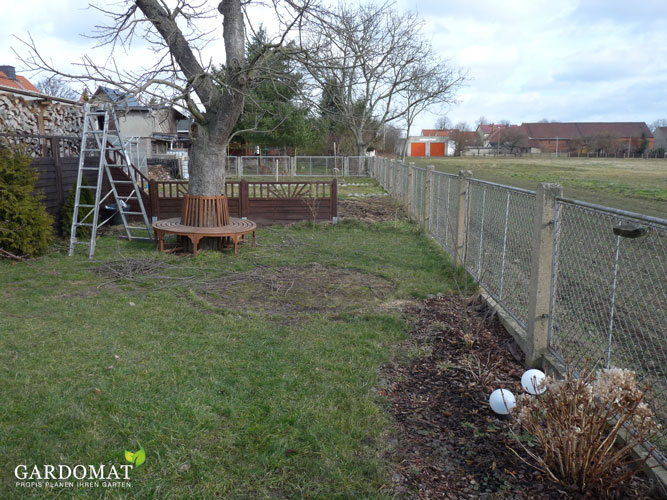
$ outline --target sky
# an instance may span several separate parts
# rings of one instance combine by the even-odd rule
[[[396,0],[397,10],[415,9],[424,20],[423,33],[440,55],[467,72],[469,79],[457,96],[457,102],[447,108],[435,109],[418,117],[412,129],[432,128],[439,116],[446,115],[452,123],[465,122],[472,126],[482,116],[490,123],[505,120],[516,124],[544,119],[561,121],[651,121],[667,117],[667,0],[645,0],[635,3],[628,0],[562,0],[558,2],[539,0],[477,0],[470,2],[455,0]],[[29,33],[47,58],[59,67],[68,69],[86,53],[104,62],[107,51],[93,48],[95,41],[80,34],[92,34],[94,26],[105,23],[103,14],[86,8],[87,2],[70,0],[24,0],[3,5],[3,15],[0,20],[0,65],[13,65],[34,82],[44,77],[22,72],[23,65],[12,49],[25,56],[28,51],[16,37],[27,39]],[[137,43],[126,53],[120,52],[116,63],[130,67],[150,64],[154,57],[145,44]],[[220,44],[211,44],[206,56],[216,60],[222,52]],[[272,20],[257,13],[259,20],[270,24]],[[118,5],[114,0],[97,5]]]

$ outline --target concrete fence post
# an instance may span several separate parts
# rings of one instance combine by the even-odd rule
[[[393,197],[394,193],[394,180],[395,160],[391,158],[390,163],[390,171],[388,177],[388,191]]]
[[[242,178],[244,174],[243,169],[244,162],[242,157],[237,157],[237,161],[236,159],[237,165],[237,170],[239,178]]]
[[[409,215],[416,218],[417,214],[412,213],[412,204],[414,196],[414,176],[413,174],[415,166],[415,163],[409,162],[408,172],[407,193],[404,193],[405,199],[406,208]]]
[[[432,176],[435,167],[432,165],[428,165],[426,168],[425,180],[424,205],[423,223],[422,228],[428,233],[430,230],[430,217]]]
[[[455,244],[455,261],[459,266],[464,264],[465,241],[466,237],[466,230],[468,219],[468,196],[470,180],[472,176],[472,171],[468,170],[463,170],[459,172],[458,209],[455,230],[456,239]]]
[[[526,360],[529,366],[539,366],[547,351],[550,304],[551,275],[555,232],[555,218],[556,198],[562,196],[562,187],[556,183],[541,183],[537,188],[532,240],[531,268],[527,324],[526,355]]]

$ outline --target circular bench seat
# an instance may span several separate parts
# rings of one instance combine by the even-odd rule
[[[192,243],[194,256],[198,255],[198,246],[201,239],[207,237],[220,238],[219,245],[220,247],[224,238],[229,238],[233,243],[234,249],[234,253],[238,254],[238,243],[240,239],[244,238],[246,234],[252,233],[253,239],[253,247],[256,243],[256,224],[252,221],[229,217],[229,223],[221,226],[213,227],[202,227],[185,225],[181,223],[181,218],[175,218],[160,220],[152,224],[159,247],[159,251],[164,251],[164,234],[173,234],[188,237]]]

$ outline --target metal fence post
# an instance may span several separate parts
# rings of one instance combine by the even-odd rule
[[[552,264],[554,247],[556,198],[562,196],[562,187],[556,183],[542,183],[537,187],[532,242],[531,271],[529,289],[527,324],[526,355],[526,360],[529,366],[538,366],[546,353],[548,346],[548,336]]]
[[[456,237],[455,244],[455,262],[459,265],[464,265],[465,253],[465,243],[468,218],[468,196],[470,180],[472,176],[472,171],[468,170],[461,170],[459,174],[458,212],[457,215],[455,233]]]
[[[432,165],[428,165],[426,168],[425,179],[424,202],[423,227],[426,232],[430,232],[430,216],[431,194],[431,190],[432,174],[435,167]]]

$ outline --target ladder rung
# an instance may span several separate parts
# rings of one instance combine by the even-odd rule
[[[121,212],[125,215],[143,215],[143,212],[135,212],[123,211]]]
[[[115,184],[133,184],[133,181],[119,180],[113,180],[111,181]]]
[[[77,206],[87,208],[94,208],[95,206],[96,205],[84,204],[80,204]]]
[[[97,189],[97,186],[94,186],[83,185],[79,186],[79,189]]]
[[[139,227],[135,226],[126,226],[127,229],[134,230],[143,230],[148,231],[148,228],[144,226]]]
[[[85,153],[88,152],[98,152],[102,151],[98,148],[85,148],[81,149],[81,152]]]
[[[72,243],[79,245],[81,245],[90,246],[90,242],[82,241],[75,241]]]
[[[140,237],[134,237],[128,238],[128,237],[124,235],[120,235],[119,238],[122,239],[130,239],[134,241],[141,241],[154,242],[154,239],[152,238]]]
[[[77,223],[74,225],[78,226],[89,227],[93,227],[93,224],[89,223]]]
[[[82,167],[81,170],[97,171],[100,169],[97,167]]]

